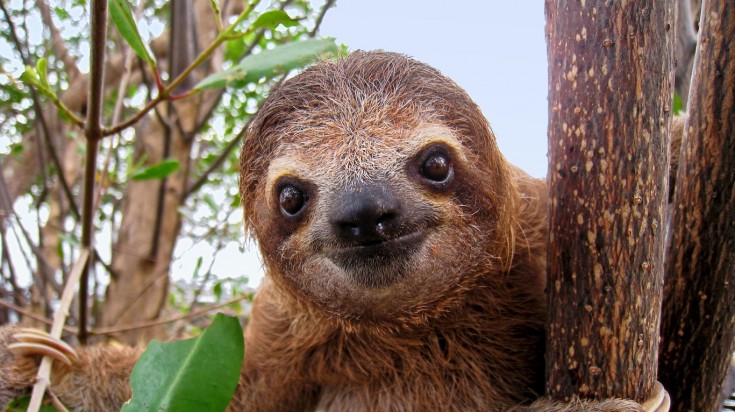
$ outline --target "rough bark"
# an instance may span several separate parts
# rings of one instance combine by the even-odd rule
[[[674,1],[566,1],[546,0],[546,11],[549,70],[549,148],[550,226],[548,260],[548,293],[550,318],[547,325],[547,393],[556,399],[565,400],[576,394],[585,397],[621,397],[642,400],[648,396],[655,380],[659,318],[663,280],[664,229],[669,157],[668,142],[673,85]]]
[[[673,411],[717,411],[718,398],[735,342],[735,231],[735,86],[735,6],[731,0],[703,0],[699,42],[695,65],[674,200],[671,243],[668,249],[664,309],[661,332],[662,340],[659,374],[661,381],[671,394]]]

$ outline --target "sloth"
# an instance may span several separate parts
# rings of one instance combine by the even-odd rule
[[[544,398],[544,344],[547,220],[547,188],[544,180],[532,178],[505,160],[480,109],[459,86],[431,67],[400,54],[379,51],[353,53],[344,58],[315,65],[273,90],[247,130],[241,154],[240,186],[246,229],[257,241],[268,273],[256,297],[245,335],[245,359],[237,391],[228,409],[232,411],[468,411],[668,411],[668,396],[658,384],[650,401],[643,404],[621,399],[559,403]],[[114,410],[130,396],[126,379],[140,351],[110,346],[73,349],[60,346],[58,358],[68,362],[55,368],[51,389],[69,406],[93,410]],[[18,331],[7,327],[0,334],[0,349],[0,404],[31,383],[36,364],[33,356],[42,352],[21,343],[9,344]]]

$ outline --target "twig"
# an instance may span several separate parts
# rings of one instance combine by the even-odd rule
[[[252,293],[247,295],[234,297],[224,302],[203,308],[199,310],[186,314],[168,318],[136,323],[125,325],[95,329],[90,332],[91,334],[98,335],[107,335],[125,332],[133,330],[142,329],[182,320],[194,318],[202,316],[212,311],[239,301],[245,299],[249,299],[252,297]]]
[[[38,261],[38,271],[43,274],[45,280],[49,282],[56,292],[60,293],[62,289],[58,282],[54,278],[49,268],[50,267],[45,258],[42,251],[33,242],[32,238],[19,219],[10,201],[9,195],[6,189],[7,185],[1,173],[0,175],[0,210],[4,210],[8,216],[13,216],[27,244]],[[15,224],[12,229],[15,231]],[[2,162],[0,162],[1,167]]]
[[[90,254],[88,248],[82,247],[80,254],[71,271],[68,278],[58,307],[54,314],[54,318],[50,333],[54,338],[60,338],[63,330],[67,315],[73,299],[75,289],[81,278],[85,267],[87,267]],[[45,392],[50,383],[50,377],[53,359],[45,355],[40,364],[28,409],[29,412],[37,412],[40,408],[43,398]]]
[[[314,37],[317,33],[322,23],[324,17],[327,11],[334,5],[336,0],[327,0],[320,11],[319,15],[315,21],[315,25],[310,33],[310,37]]]
[[[17,283],[14,265],[9,251],[6,234],[7,233],[7,229],[3,223],[0,223],[0,244],[2,247],[2,260],[7,265],[8,273],[7,281],[9,282],[13,292],[13,297],[16,304],[22,306],[26,304],[23,294]]]
[[[51,326],[53,325],[53,321],[45,317],[23,308],[22,306],[0,300],[0,306],[8,308],[18,313],[42,323]],[[78,331],[78,329],[70,326],[64,326],[64,331],[68,334],[76,334]]]

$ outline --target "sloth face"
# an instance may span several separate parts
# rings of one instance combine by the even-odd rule
[[[285,83],[265,103],[245,141],[242,157],[242,189],[247,223],[260,244],[272,280],[284,290],[338,317],[354,320],[420,320],[452,305],[479,277],[491,275],[502,267],[502,244],[507,186],[506,167],[494,144],[494,138],[480,112],[460,88],[434,70],[402,56],[384,53],[376,56],[409,64],[406,69],[418,69],[426,78],[423,85],[415,73],[392,72],[381,78],[371,71],[349,73],[349,59],[311,69]],[[447,93],[428,90],[431,84],[445,88]],[[458,97],[447,103],[444,94]],[[376,57],[371,52],[357,57]]]

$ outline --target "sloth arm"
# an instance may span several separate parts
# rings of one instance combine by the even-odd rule
[[[73,349],[75,359],[66,365],[58,355],[53,357],[58,360],[53,363],[50,389],[68,408],[89,411],[118,411],[124,402],[130,398],[129,375],[143,350],[124,346],[112,345],[98,345]],[[8,345],[18,341],[15,336],[25,330],[17,326],[0,327],[0,410],[4,410],[6,403],[28,392],[34,383],[38,368],[39,353],[29,352],[25,354],[12,351]]]

